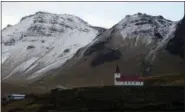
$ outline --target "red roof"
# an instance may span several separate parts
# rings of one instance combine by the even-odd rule
[[[143,81],[139,76],[127,75],[121,75],[121,77],[120,78],[116,78],[117,81],[137,81],[142,82]]]

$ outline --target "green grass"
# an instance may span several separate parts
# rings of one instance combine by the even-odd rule
[[[34,99],[27,99],[26,97],[26,99],[15,101],[9,102],[8,104],[4,105],[3,105],[1,109],[2,109],[2,112],[7,112],[11,110],[17,110],[14,112],[36,112],[36,110],[38,110],[42,105],[43,104],[39,104],[34,101]]]
[[[20,100],[11,102],[8,104],[4,106],[2,106],[2,112],[8,112],[8,110],[17,109],[18,109],[22,110],[24,106],[25,108],[26,104],[30,103],[32,101],[25,99],[27,100]]]
[[[184,85],[184,81],[185,75],[184,73],[174,73],[172,74],[158,75],[146,77],[143,77],[143,78],[145,82],[145,84],[150,85],[162,85],[160,84],[164,85],[166,84],[169,85]]]

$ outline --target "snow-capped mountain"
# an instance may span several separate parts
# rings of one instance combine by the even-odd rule
[[[130,48],[132,49],[131,52],[133,52],[133,50],[132,48],[138,48],[142,47],[142,49],[145,48],[149,50],[151,50],[151,48],[155,48],[157,45],[158,47],[165,43],[161,41],[169,40],[172,36],[173,35],[176,28],[176,22],[173,22],[169,20],[164,19],[162,16],[152,16],[144,14],[138,13],[134,15],[131,15],[133,16],[128,15],[122,20],[112,28],[108,30],[101,35],[94,41],[90,44],[88,46],[86,52],[85,50],[85,54],[89,54],[89,52],[91,52],[93,48],[96,48],[96,46],[100,46],[100,45],[104,46],[101,48],[113,49],[117,49]],[[98,50],[94,50],[95,52]]]
[[[112,28],[101,36],[101,37],[106,38],[110,37],[109,35],[115,32],[116,30],[117,35],[121,36],[123,38],[136,38],[137,41],[140,38],[147,40],[144,42],[148,43],[153,42],[150,40],[154,39],[153,40],[157,39],[161,39],[165,38],[168,33],[169,33],[170,27],[170,26],[175,23],[171,21],[163,18],[162,16],[154,16],[139,13],[132,15],[128,15],[122,20]],[[99,38],[96,40],[101,41]],[[138,42],[134,43],[137,44],[137,43]],[[107,36],[105,36],[106,34]]]
[[[44,12],[38,12],[36,13],[22,18],[18,24],[12,26],[8,25],[7,27],[3,29],[2,34],[2,65],[3,75],[2,79],[5,80],[15,75],[18,76],[23,76],[30,75],[30,78],[32,78],[43,73],[45,73],[50,70],[56,68],[60,66],[73,56],[76,51],[80,48],[88,44],[98,35],[101,28],[97,29],[91,26],[87,23],[81,19],[75,16],[64,14],[55,14]]]
[[[3,53],[2,67],[3,73],[3,81],[18,80],[17,82],[23,81],[30,82],[29,84],[41,84],[49,86],[61,85],[85,86],[101,85],[103,80],[104,85],[112,85],[113,74],[115,70],[115,66],[119,64],[122,73],[127,74],[151,75],[162,74],[166,74],[174,72],[183,72],[184,69],[180,68],[185,66],[181,58],[170,53],[166,49],[166,45],[175,37],[178,27],[179,22],[174,22],[166,19],[161,16],[155,16],[139,13],[132,15],[128,15],[123,19],[111,28],[107,30],[103,28],[92,26],[79,18],[71,15],[61,15],[42,12],[37,12],[37,13],[23,18],[18,24],[5,28],[2,33],[3,37],[2,41]]]

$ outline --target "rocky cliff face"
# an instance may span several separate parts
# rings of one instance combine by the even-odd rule
[[[170,53],[180,55],[183,59],[185,55],[185,31],[184,33],[185,29],[185,18],[183,18],[179,23],[177,27],[176,31],[173,38],[168,42],[167,46],[166,50],[167,49]]]

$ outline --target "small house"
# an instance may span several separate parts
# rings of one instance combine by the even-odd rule
[[[10,94],[9,96],[8,94],[8,99],[11,100],[18,100],[26,98],[25,97],[25,95],[23,94]]]

